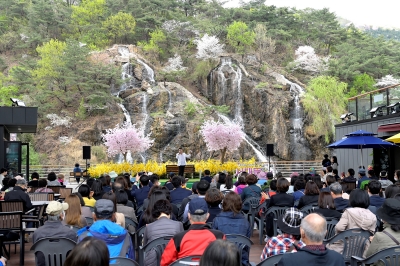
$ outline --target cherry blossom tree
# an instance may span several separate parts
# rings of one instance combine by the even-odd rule
[[[197,45],[197,50],[196,58],[204,60],[217,58],[220,54],[224,53],[223,49],[224,45],[219,43],[219,39],[215,36],[210,36],[206,33],[201,39],[194,40],[194,43],[198,44]]]
[[[221,164],[225,163],[224,162],[226,151],[234,151],[239,147],[245,136],[239,124],[233,123],[228,123],[216,122],[212,120],[206,120],[202,126],[200,131],[206,144],[209,151],[221,150]]]
[[[304,70],[308,72],[319,73],[323,71],[327,70],[328,65],[329,57],[320,58],[315,52],[314,48],[310,46],[301,46],[295,51],[296,58],[294,62],[295,66],[293,67],[296,69],[300,69]]]
[[[102,134],[102,137],[106,146],[108,150],[108,155],[113,156],[122,153],[124,157],[124,161],[126,161],[126,157],[129,150],[133,153],[138,153],[143,152],[150,148],[154,141],[149,138],[149,136],[144,136],[144,132],[135,128],[135,126],[125,122],[120,126],[118,123],[115,128],[111,129],[107,129],[105,134]]]
[[[395,78],[391,75],[387,75],[383,77],[382,78],[377,80],[377,83],[373,86],[378,87],[385,87],[398,84],[400,83],[400,79],[397,79]]]
[[[183,67],[183,63],[180,55],[176,54],[175,53],[174,57],[168,59],[168,65],[162,69],[166,72],[180,71],[184,71],[188,68],[187,67]]]

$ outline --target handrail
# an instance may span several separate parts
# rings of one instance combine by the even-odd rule
[[[360,97],[367,95],[372,94],[376,92],[384,91],[384,90],[400,86],[400,82],[399,84],[397,84],[389,86],[379,89],[372,91],[357,95],[358,96],[354,96],[347,99],[349,100],[354,100]]]

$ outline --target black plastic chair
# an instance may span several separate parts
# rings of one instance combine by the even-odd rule
[[[311,204],[307,205],[301,208],[300,211],[304,213],[304,217],[305,216],[309,214],[314,212],[316,210],[314,209],[319,209],[319,207],[315,204]]]
[[[259,241],[261,246],[263,243],[264,224],[264,222],[266,214],[267,207],[269,203],[269,200],[265,200],[263,203],[258,206],[256,210],[256,214],[260,213],[261,210],[261,212],[260,217],[255,217],[255,222],[257,223],[259,231]]]
[[[338,220],[333,218],[328,218],[328,217],[326,218],[327,222],[327,232],[325,238],[327,240],[333,237],[336,233],[335,229],[336,225],[338,222]]]
[[[136,231],[135,235],[136,241],[136,246],[135,244],[136,250],[139,250],[139,247],[142,246],[143,246],[143,240],[144,232],[146,228],[146,226],[144,226],[140,228]]]
[[[277,221],[278,217],[279,217],[285,213],[285,211],[290,207],[281,207],[273,206],[266,210],[263,226],[265,223],[265,219],[267,219],[270,214],[272,214],[274,215],[273,224],[273,236],[277,236],[278,234]]]
[[[227,240],[235,244],[238,248],[240,256],[240,260],[242,263],[242,257],[244,249],[247,247],[249,255],[250,257],[250,249],[252,244],[253,246],[253,243],[250,239],[245,236],[236,234],[226,234],[226,240]]]
[[[111,258],[110,259],[110,265],[123,266],[139,266],[139,264],[135,261],[131,259],[124,257],[113,257]]]
[[[125,225],[127,230],[128,230],[128,226],[130,225],[134,227],[135,228],[137,228],[138,225],[139,224],[130,218],[126,216],[125,217]]]
[[[161,258],[166,246],[172,237],[173,236],[165,236],[167,237],[162,237],[155,239],[148,243],[144,246],[140,246],[139,249],[139,265],[144,265],[144,263],[146,259],[146,253],[150,251],[150,250],[154,250],[156,253],[157,262],[157,266],[160,266]]]
[[[23,226],[22,218],[22,214],[21,210],[16,212],[1,212],[0,215],[0,229],[6,231],[11,230],[9,231],[14,231],[19,233],[19,239],[12,243],[19,243],[20,245],[20,265],[24,265],[24,252],[25,254],[24,247],[25,243],[24,242],[24,238],[25,232]],[[7,240],[2,237],[1,235],[0,240],[0,255],[3,255],[2,250],[4,250],[5,255],[10,259],[10,255],[5,246],[4,243]]]
[[[174,266],[185,265],[194,266],[199,265],[200,261],[202,255],[193,255],[191,256],[187,256],[179,259],[170,264],[169,266]]]
[[[253,228],[256,214],[257,207],[259,206],[260,198],[258,197],[249,197],[243,202],[242,206],[250,206],[249,212],[246,214],[245,215],[246,218],[250,223],[251,228]],[[251,230],[251,235],[253,235],[253,230]]]
[[[88,226],[91,226],[94,222],[93,218],[91,217],[85,217],[85,219],[87,223]]]
[[[376,265],[383,265],[387,266],[400,265],[400,246],[396,246],[390,248],[384,249],[374,254],[369,257],[364,259],[356,256],[352,256],[351,259],[351,266],[357,266],[361,265],[362,266],[366,265],[375,264],[380,261],[380,263]]]
[[[345,263],[349,264],[352,256],[356,256],[361,257],[364,251],[365,247],[366,241],[369,241],[369,238],[372,234],[368,231],[363,230],[358,228],[353,228],[355,229],[350,229],[342,232],[331,238],[325,241],[324,240],[324,244],[332,244],[338,242],[343,244],[343,250],[342,255],[344,259]]]
[[[33,250],[35,254],[38,252],[42,252],[45,258],[46,265],[57,266],[62,266],[66,259],[68,253],[76,246],[76,242],[66,238],[43,238],[38,241],[32,246],[30,250]],[[36,263],[37,266],[37,260]]]
[[[276,255],[269,257],[265,260],[256,265],[259,266],[276,266],[278,263],[282,258],[285,254],[280,254]],[[299,265],[301,265],[301,262],[299,262]]]

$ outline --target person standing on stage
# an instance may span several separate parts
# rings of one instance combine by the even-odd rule
[[[188,154],[184,153],[182,148],[179,148],[177,155],[176,153],[176,158],[178,161],[177,166],[178,164],[179,171],[178,175],[184,177],[184,171],[186,163],[186,158],[190,158],[191,156],[191,154]],[[191,153],[191,151],[188,152]]]

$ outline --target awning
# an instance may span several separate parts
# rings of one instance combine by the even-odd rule
[[[378,130],[376,131],[381,132],[387,132],[400,131],[400,123],[393,123],[391,124],[386,124],[378,126]]]

